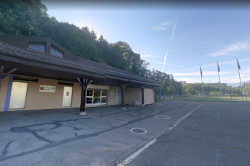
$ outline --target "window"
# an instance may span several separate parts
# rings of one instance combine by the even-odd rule
[[[58,56],[63,57],[63,52],[52,45],[51,48],[50,54]]]
[[[107,100],[107,96],[108,92],[107,94],[108,91],[94,90],[87,90],[87,97],[86,95],[87,100],[87,104],[95,105],[102,104],[106,104]]]
[[[29,43],[29,48],[35,50],[40,51],[44,53],[45,53],[45,43]]]

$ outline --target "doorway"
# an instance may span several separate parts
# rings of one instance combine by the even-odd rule
[[[25,107],[26,96],[28,83],[17,82],[13,82],[12,85],[10,100],[9,109],[24,109]]]
[[[64,86],[63,99],[63,101],[62,106],[65,107],[71,107],[72,92],[72,87]]]

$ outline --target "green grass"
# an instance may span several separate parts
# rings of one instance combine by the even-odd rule
[[[229,146],[229,147],[235,149],[239,149],[233,146]]]
[[[173,100],[178,100],[193,101],[202,101],[200,102],[209,101],[217,101],[215,102],[219,101],[226,102],[231,102],[231,97],[222,97],[222,101],[220,97],[216,98],[218,97],[210,96],[205,96],[203,101],[203,97],[199,96],[198,97],[192,96],[192,97],[190,96],[188,97],[178,97],[174,99],[170,99]],[[235,102],[237,102],[242,101],[242,97],[232,97],[232,101]],[[243,96],[243,101],[246,102],[246,98],[244,97]],[[247,102],[249,102],[250,101],[250,97],[249,97]]]

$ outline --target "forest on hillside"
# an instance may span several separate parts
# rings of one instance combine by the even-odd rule
[[[172,86],[173,86],[179,89],[179,94],[182,94],[182,84],[174,80],[173,75],[164,73],[157,70],[148,70],[147,67],[149,63],[142,59],[139,53],[135,53],[130,47],[129,44],[123,41],[119,41],[115,43],[108,42],[103,36],[97,37],[95,32],[87,27],[77,27],[76,25],[65,22],[58,22],[55,17],[52,17],[47,14],[47,7],[41,3],[41,0],[1,0],[0,5],[0,33],[8,35],[37,36],[50,37],[77,56],[94,61],[99,62],[122,70],[144,77],[161,82],[165,85],[161,89],[162,93],[168,94],[172,93]],[[161,90],[157,87],[157,94]]]
[[[192,83],[190,84],[185,84],[183,87],[183,92],[184,94],[195,95],[202,95],[202,88],[201,83]],[[226,87],[221,87],[221,89],[222,95],[233,96],[241,96],[241,87],[232,87],[228,86],[225,88]],[[209,96],[214,96],[219,95],[220,97],[220,87],[214,85],[214,86],[203,84],[203,87],[204,95]],[[243,95],[248,94],[246,95],[250,95],[250,87],[242,86],[242,91]]]

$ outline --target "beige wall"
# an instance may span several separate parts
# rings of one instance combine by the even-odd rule
[[[79,83],[77,82],[76,81],[73,85],[73,90],[72,103],[72,107],[80,107],[81,95],[81,88]]]
[[[66,85],[58,85],[58,81],[56,80],[49,79],[39,78],[38,83],[34,82],[27,82],[28,84],[26,99],[25,106],[25,110],[29,110],[48,109],[60,108],[64,108],[66,107],[62,107],[64,86],[68,86]],[[72,92],[72,107],[80,107],[81,88],[79,84],[80,83],[75,82],[73,85]],[[56,86],[56,91],[54,92],[39,92],[39,89],[40,85],[47,85]],[[6,92],[7,88],[6,86],[5,90]],[[2,102],[2,98],[1,100],[0,102]],[[24,82],[26,81],[21,81]]]
[[[125,104],[128,104],[130,102],[135,102],[135,100],[139,101],[141,105],[142,103],[142,96],[140,88],[127,88],[129,89],[125,89]]]
[[[8,75],[7,78],[6,76],[3,80],[2,78],[0,93],[0,111],[3,111],[4,110],[5,102],[6,95],[8,83],[9,77]]]
[[[26,101],[25,108],[27,110],[43,109],[62,108],[63,92],[64,85],[58,85],[58,81],[56,80],[40,78],[38,80],[38,83],[33,82],[29,82],[28,85]],[[56,86],[56,91],[54,92],[39,92],[39,89],[40,85],[45,85]]]
[[[144,91],[144,104],[151,104],[155,103],[155,93],[153,89],[149,89],[145,88]]]
[[[109,86],[109,90],[108,94],[107,98],[108,96],[108,105],[116,105],[116,87],[114,86]],[[110,97],[110,93],[113,92],[114,92],[114,98],[111,99]]]

